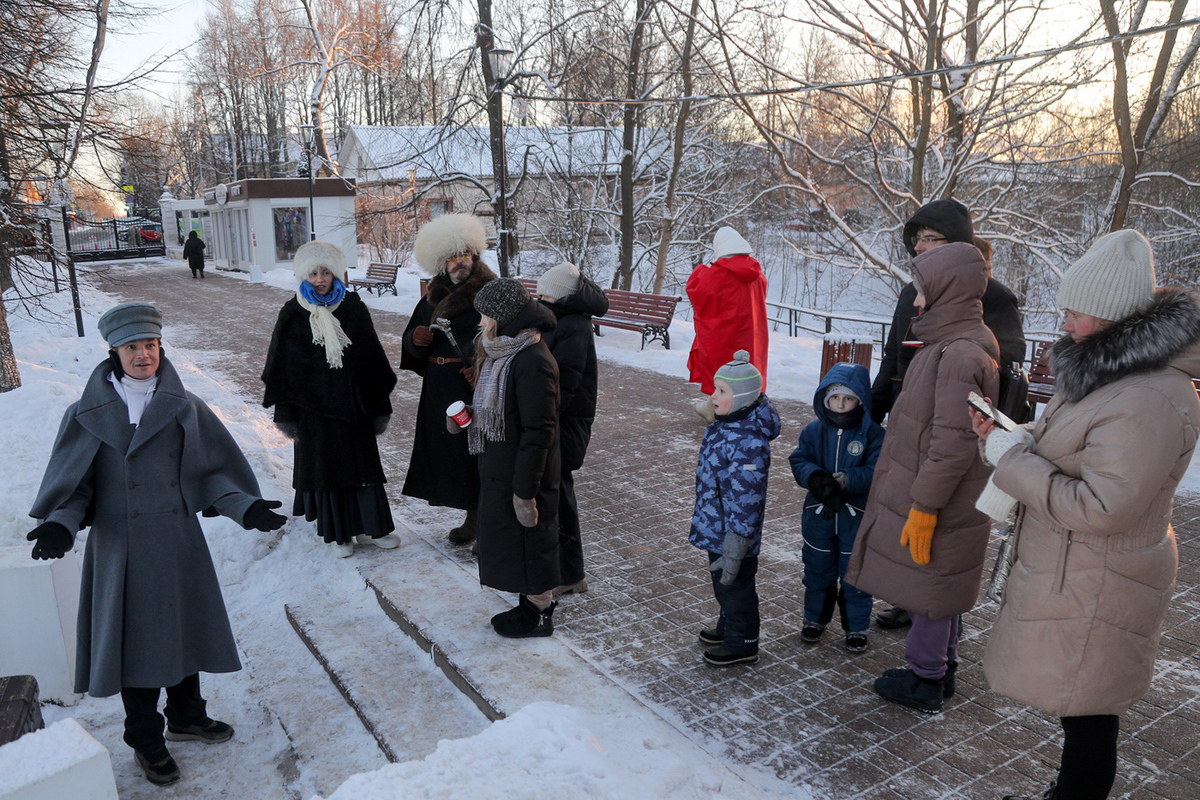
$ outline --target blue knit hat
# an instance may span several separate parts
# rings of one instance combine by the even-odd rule
[[[161,338],[162,314],[156,307],[148,303],[132,302],[118,305],[108,310],[98,321],[98,328],[110,347],[115,348],[131,341],[152,338]]]

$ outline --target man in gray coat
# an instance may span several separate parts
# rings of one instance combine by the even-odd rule
[[[271,510],[282,503],[262,500],[255,476],[233,438],[202,400],[186,391],[171,363],[160,353],[161,312],[146,303],[125,303],[107,311],[98,324],[110,347],[109,357],[95,368],[80,399],[65,414],[31,515],[41,523],[28,535],[35,559],[60,558],[73,547],[75,532],[90,526],[85,547],[78,618],[75,690],[103,698],[120,692],[126,713],[124,738],[149,781],[162,786],[177,781],[181,774],[165,746],[162,717],[157,710],[160,688],[166,687],[167,739],[224,742],[234,734],[231,725],[208,718],[197,673],[235,672],[241,667],[213,563],[195,514],[225,515],[248,529],[276,530],[287,520]]]

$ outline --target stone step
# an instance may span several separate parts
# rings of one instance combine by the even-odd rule
[[[425,758],[441,740],[475,736],[491,722],[435,665],[427,653],[403,633],[365,592],[358,602],[321,603],[312,601],[285,605],[287,619],[390,762],[400,762]]]

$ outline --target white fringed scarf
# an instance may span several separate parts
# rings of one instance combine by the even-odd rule
[[[337,369],[343,366],[342,354],[351,341],[332,312],[339,306],[340,302],[325,306],[315,304],[305,299],[298,290],[295,296],[300,306],[310,313],[309,321],[314,344],[324,346],[327,362],[331,367]]]

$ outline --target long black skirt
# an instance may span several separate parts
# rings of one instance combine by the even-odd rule
[[[308,521],[316,521],[318,533],[326,543],[351,544],[355,535],[365,535],[371,538],[379,538],[395,530],[389,503],[383,485],[372,485],[355,488],[314,491],[296,491],[292,512],[293,516],[303,516]]]

